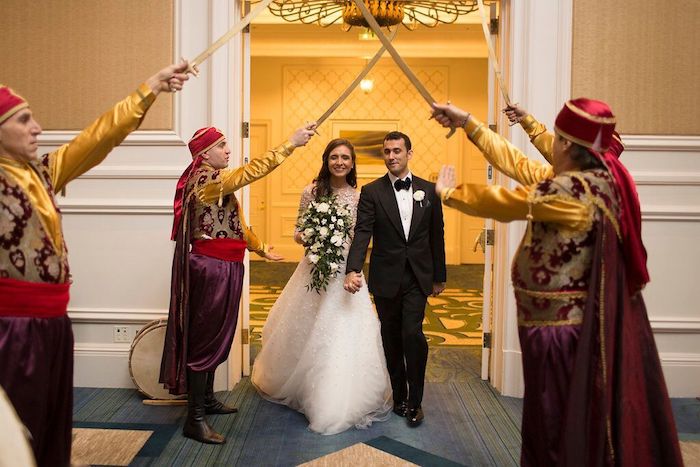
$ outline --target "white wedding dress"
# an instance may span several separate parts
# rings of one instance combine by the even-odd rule
[[[309,421],[309,430],[323,434],[336,434],[352,427],[367,428],[372,422],[388,420],[392,406],[392,393],[380,333],[380,323],[370,299],[366,285],[356,294],[347,293],[343,287],[345,277],[343,265],[336,277],[331,278],[325,292],[307,291],[310,280],[311,265],[305,257],[298,266],[271,310],[262,332],[262,349],[254,363],[251,379],[261,396],[270,401],[286,405],[304,414]],[[339,203],[350,206],[355,221],[359,194],[353,188],[349,187],[334,192]],[[300,212],[304,211],[313,197],[312,186],[307,186],[302,196]],[[347,243],[344,254],[346,259],[349,248]]]

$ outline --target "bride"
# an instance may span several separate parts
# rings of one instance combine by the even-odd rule
[[[254,364],[251,380],[261,395],[270,401],[286,405],[304,414],[309,421],[309,430],[329,435],[341,432],[351,427],[366,428],[374,421],[388,420],[392,406],[392,395],[380,334],[380,324],[366,288],[355,294],[348,294],[343,287],[344,277],[341,273],[331,278],[325,291],[306,290],[311,278],[311,264],[305,257],[300,263],[271,310],[262,332],[263,347]],[[323,196],[333,194],[340,205],[347,205],[355,221],[359,194],[356,190],[355,152],[351,143],[343,139],[335,139],[329,142],[323,154],[320,172],[314,183],[304,189],[300,202],[299,215],[303,214],[310,202]],[[351,240],[346,238],[343,257],[346,258]],[[295,241],[302,244],[301,232],[296,230]]]

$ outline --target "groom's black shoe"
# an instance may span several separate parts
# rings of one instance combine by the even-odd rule
[[[393,412],[402,417],[406,417],[406,415],[408,411],[408,407],[407,402],[404,401],[397,404],[394,404],[393,411]]]
[[[418,426],[422,423],[424,419],[424,415],[421,406],[416,408],[408,408],[406,416],[408,426],[413,428]]]

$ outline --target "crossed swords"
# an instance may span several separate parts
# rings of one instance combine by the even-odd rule
[[[391,43],[398,30],[398,26],[389,38],[384,34],[376,20],[369,11],[362,0],[353,0],[376,37],[380,40],[382,46],[356,78],[326,111],[316,120],[317,126],[321,125],[349,95],[380,59],[387,50],[396,64],[427,103],[430,107],[435,101],[429,92],[401,57]],[[189,64],[187,71],[198,77],[197,66],[205,60],[237,34],[247,27],[256,16],[269,6],[273,0],[264,0],[259,4],[208,48],[197,56]],[[506,102],[510,105],[510,100],[505,86],[502,79],[500,71],[490,39],[485,19],[485,11],[482,0],[478,0],[484,32],[495,73]],[[456,130],[453,126],[445,138],[450,138]]]

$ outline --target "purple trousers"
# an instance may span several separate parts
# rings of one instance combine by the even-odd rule
[[[567,325],[565,326],[519,327],[519,334],[522,353],[523,369],[525,388],[523,405],[521,467],[539,467],[556,466],[558,462],[561,435],[564,425],[571,381],[581,329],[581,325]]]
[[[56,318],[0,317],[0,384],[6,392],[20,418],[32,435],[31,443],[38,466],[66,466],[70,465],[71,447],[73,387],[73,336],[70,318],[65,316]]]
[[[187,368],[196,372],[211,372],[227,359],[236,330],[244,273],[244,263],[227,261],[196,254],[189,254],[189,330],[187,354]]]

